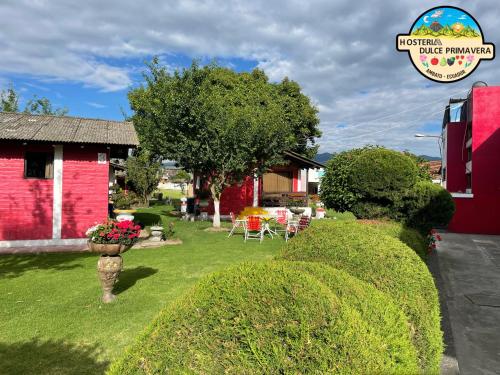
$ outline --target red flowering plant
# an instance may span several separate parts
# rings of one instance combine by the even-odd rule
[[[93,243],[104,244],[115,244],[132,245],[138,241],[141,227],[128,220],[119,222],[114,220],[110,220],[92,227],[85,233]]]
[[[429,233],[427,237],[428,245],[428,253],[430,253],[434,250],[436,249],[436,243],[437,241],[441,241],[441,237],[433,228]]]

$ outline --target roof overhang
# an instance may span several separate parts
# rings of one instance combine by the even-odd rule
[[[300,167],[305,168],[312,169],[325,168],[325,165],[322,164],[297,153],[292,151],[285,151],[285,157],[289,160],[299,165]]]

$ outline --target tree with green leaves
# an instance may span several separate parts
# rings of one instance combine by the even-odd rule
[[[157,187],[161,176],[161,164],[160,160],[147,150],[143,149],[139,149],[135,151],[134,155],[127,159],[127,173],[126,182],[128,186],[130,186],[131,190],[138,194],[145,205],[148,206],[150,196]]]
[[[19,97],[18,95],[12,86],[7,89],[0,92],[0,111],[3,112],[18,112],[19,108]]]
[[[66,115],[68,113],[68,109],[66,107],[62,108],[53,108],[52,104],[48,98],[43,97],[39,98],[35,95],[27,103],[24,112],[26,113],[47,115],[62,116]]]
[[[58,108],[54,107],[48,98],[34,95],[31,99],[27,101],[24,111],[24,113],[35,114],[62,116],[66,115],[68,112],[68,108]],[[20,96],[11,85],[9,88],[0,92],[0,112],[20,112],[19,104]]]
[[[181,193],[184,194],[185,192],[185,187],[187,183],[191,180],[191,175],[187,172],[186,171],[181,169],[175,175],[170,178],[171,182],[179,184],[181,188]]]
[[[249,73],[241,73],[213,64],[201,67],[194,62],[190,68],[171,73],[154,59],[145,75],[145,84],[129,92],[129,99],[134,112],[132,119],[140,137],[142,146],[167,159],[175,160],[187,170],[195,172],[206,181],[215,209],[213,226],[220,227],[220,199],[224,188],[242,180],[249,175],[260,175],[273,166],[287,163],[283,157],[283,151],[293,149],[301,142],[305,145],[304,138],[308,131],[298,132],[299,122],[291,112],[291,107],[298,112],[299,105],[293,106],[293,94],[303,99],[297,85],[287,91],[282,84],[270,83],[264,72],[257,69]],[[316,111],[309,102],[310,114]]]

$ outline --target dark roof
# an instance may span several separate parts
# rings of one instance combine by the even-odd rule
[[[324,168],[326,167],[322,164],[297,153],[292,151],[285,151],[285,155],[288,159],[293,161],[299,164],[300,166],[310,168]]]
[[[7,140],[42,141],[66,143],[83,143],[117,145],[136,146],[140,144],[132,122],[126,122],[83,118],[79,117],[36,115],[21,113],[12,113],[0,112],[0,139]]]

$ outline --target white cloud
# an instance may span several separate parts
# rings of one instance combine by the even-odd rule
[[[86,102],[86,104],[92,107],[99,109],[107,108],[107,106],[99,103],[93,102]]]
[[[129,0],[113,1],[89,0],[82,2],[25,0],[1,2],[0,7],[2,23],[0,30],[0,72],[21,74],[48,80],[76,82],[105,91],[124,90],[132,84],[132,75],[139,68],[129,65],[130,58],[140,60],[155,53],[161,55],[171,70],[177,66],[169,59],[173,53],[192,57],[229,59],[233,57],[256,60],[274,81],[286,75],[299,82],[319,107],[324,135],[321,140],[322,151],[334,151],[367,143],[381,143],[391,147],[413,149],[423,153],[437,153],[436,147],[426,140],[414,139],[413,134],[427,122],[439,122],[450,94],[478,79],[493,83],[498,67],[498,62],[483,62],[472,78],[455,84],[441,85],[432,83],[419,75],[411,65],[407,55],[394,51],[396,33],[407,32],[415,18],[425,10],[434,6],[434,2],[429,0],[418,2],[403,0],[395,3],[341,0],[291,1],[238,0],[223,2],[214,0],[173,2],[151,1],[147,3]],[[500,14],[494,0],[477,3],[463,2],[480,23],[488,41],[495,42],[497,20]],[[355,126],[361,122],[400,112],[430,101],[436,104],[396,116]]]

